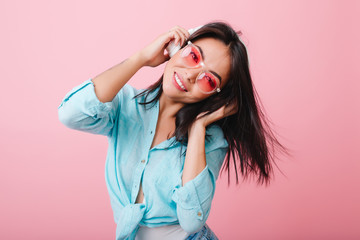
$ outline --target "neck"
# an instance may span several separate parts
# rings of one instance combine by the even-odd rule
[[[168,98],[162,93],[159,99],[159,117],[171,118],[175,118],[176,114],[185,104],[183,103],[175,102]]]

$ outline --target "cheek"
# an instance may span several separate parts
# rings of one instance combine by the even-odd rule
[[[193,96],[194,102],[198,102],[204,100],[212,95],[214,94],[205,94],[200,91],[201,90],[196,89],[196,90],[195,92],[195,88],[192,95]]]
[[[163,83],[170,84],[172,82],[173,72],[171,67],[170,66],[166,66],[168,67],[165,67],[163,74]]]
[[[165,65],[164,72],[164,76],[169,74],[171,68],[171,64],[169,62]]]
[[[174,57],[170,59],[166,64],[164,70],[164,78],[167,77],[167,80],[171,80],[173,72],[174,72],[174,67],[176,67],[176,63],[174,58],[173,60]]]

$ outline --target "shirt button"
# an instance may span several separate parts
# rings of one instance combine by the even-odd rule
[[[154,132],[152,131],[149,133],[152,134]]]
[[[145,163],[145,160],[141,160],[141,163]]]
[[[201,212],[198,212],[197,215],[200,216],[202,215]]]

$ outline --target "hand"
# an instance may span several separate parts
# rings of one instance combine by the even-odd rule
[[[238,110],[238,106],[237,101],[233,101],[228,104],[223,106],[214,112],[208,115],[204,116],[207,112],[203,112],[198,115],[193,125],[197,124],[201,124],[204,127],[208,126],[208,125],[221,119],[228,116],[235,114]]]
[[[189,36],[189,34],[187,30],[179,26],[175,26],[167,32],[160,35],[151,43],[140,51],[140,54],[144,60],[146,66],[155,67],[170,59],[168,53],[164,53],[165,48],[167,47],[168,43],[174,40],[177,45],[180,41],[180,45],[184,45],[183,44]]]

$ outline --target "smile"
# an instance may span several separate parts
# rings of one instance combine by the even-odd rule
[[[182,81],[180,79],[177,73],[175,71],[173,79],[174,81],[174,85],[180,90],[187,92],[187,90],[184,85]]]

